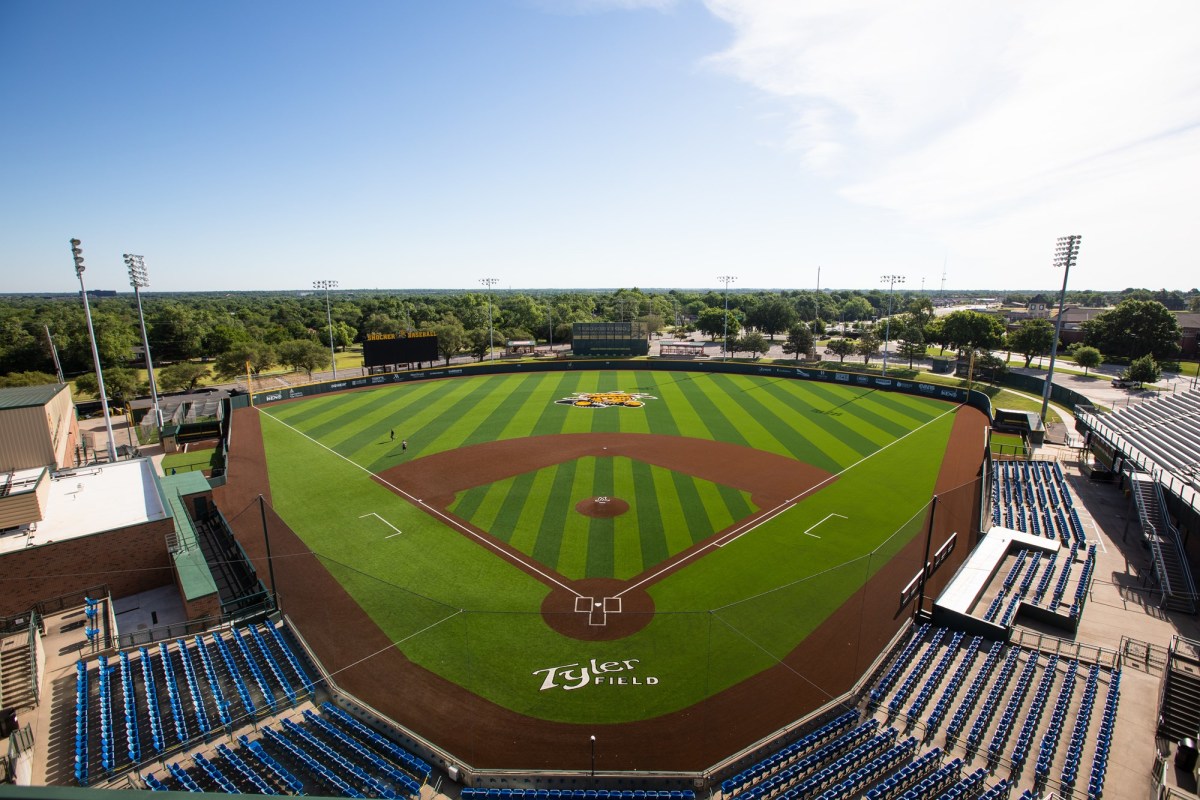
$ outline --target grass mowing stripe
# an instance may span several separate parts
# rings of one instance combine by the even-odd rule
[[[715,438],[709,429],[705,421],[694,407],[682,388],[681,383],[691,383],[690,373],[685,376],[685,380],[663,384],[660,392],[661,402],[665,411],[671,415],[678,435],[711,440]]]
[[[698,415],[705,420],[705,424],[715,440],[747,446],[746,440],[739,431],[739,426],[745,421],[741,413],[735,413],[736,421],[725,414],[712,399],[711,393],[718,391],[709,376],[705,375],[693,381],[680,384],[680,389]]]
[[[668,553],[678,553],[690,546],[692,542],[681,500],[676,490],[674,472],[663,469],[652,469],[650,474],[653,481],[653,494],[659,506],[663,537]]]
[[[593,423],[592,416],[598,409],[580,408],[569,406],[563,406],[564,411],[571,412],[564,415],[560,433],[586,433],[591,432]],[[588,371],[579,373],[579,378],[575,393],[596,392],[600,379],[600,373]]]
[[[631,468],[635,506],[637,511],[639,555],[643,570],[648,565],[656,564],[667,558],[670,553],[665,532],[664,509],[660,506],[655,477],[652,473],[658,470],[641,461],[632,461]]]
[[[843,406],[842,410],[861,420],[873,428],[883,432],[888,440],[898,438],[913,429],[914,425],[898,419],[899,415],[893,406],[887,402],[886,397],[889,393],[882,390],[876,390],[860,397],[853,402]]]
[[[591,577],[609,577],[613,576],[614,556],[614,520],[610,518],[590,518],[588,529],[586,576]],[[595,466],[590,496],[612,496],[614,492],[614,463],[611,457],[594,458]]]
[[[342,453],[348,452],[337,440],[349,430],[349,437],[358,434],[383,434],[408,417],[412,410],[422,408],[430,396],[440,395],[453,388],[421,384],[418,391],[403,391],[398,387],[328,396],[328,407],[317,418],[285,420]]]
[[[536,374],[524,376],[527,387],[522,388],[528,392],[525,409],[510,421],[501,432],[501,438],[507,439],[527,437],[537,434],[542,421],[551,408],[558,408],[554,401],[561,397],[560,386],[570,373],[553,373],[549,375]]]
[[[565,419],[573,413],[581,410],[565,405],[560,405],[555,401],[575,395],[581,380],[582,372],[562,372],[554,390],[547,399],[546,404],[531,431],[529,435],[552,435],[562,433]]]
[[[793,457],[832,472],[861,457],[860,453],[818,424],[807,394],[799,398],[790,391],[791,387],[778,382],[765,385],[765,391],[758,393],[753,402],[758,404],[763,414],[770,414],[780,429],[777,435]]]
[[[568,516],[574,513],[570,498],[577,462],[571,461],[557,465],[554,470],[551,492],[545,504],[545,511],[540,528],[536,532],[536,540],[530,554],[541,563],[554,566],[558,569],[562,544]]]
[[[678,496],[683,514],[683,521],[688,539],[688,546],[706,537],[712,530],[707,514],[703,506],[699,492],[692,477],[676,472],[671,472],[676,496]]]
[[[873,437],[867,435],[867,425],[861,421],[846,415],[844,406],[854,403],[854,398],[862,394],[864,390],[851,387],[846,388],[815,386],[811,388],[816,396],[825,400],[824,407],[818,402],[817,412],[811,415],[816,427],[823,427],[828,433],[857,451],[858,457],[851,460],[852,463],[862,457],[874,452],[897,437],[882,436],[881,432],[872,429]]]
[[[733,520],[717,485],[704,481],[695,480],[694,482],[703,508],[708,520],[708,529],[712,531],[721,530],[730,526]]]
[[[829,386],[814,387],[815,392],[829,398],[833,408],[832,415],[844,426],[852,428],[879,447],[911,431],[914,426],[902,424],[893,419],[882,416],[868,407],[872,396],[882,390],[859,387],[851,387],[854,392],[851,396],[835,400],[837,393],[831,391]]]
[[[644,414],[643,418],[648,430],[657,434],[672,435],[679,435],[679,429],[676,423],[671,406],[662,395],[662,386],[656,381],[652,384],[637,388],[644,393],[652,394],[656,399],[647,401],[645,406],[641,410]],[[649,373],[656,378],[657,374]]]
[[[750,444],[758,449],[798,459],[827,468],[835,462],[825,452],[816,446],[795,427],[796,413],[777,403],[770,403],[769,383],[762,381],[756,383],[723,381],[714,383],[727,393],[728,402],[736,404],[763,432],[762,436],[755,436]],[[774,409],[778,409],[786,414],[786,418],[780,416]],[[753,386],[757,391],[747,390]]]
[[[637,502],[635,470],[638,463],[627,457],[615,457],[610,459],[613,463],[613,483],[612,496],[629,502],[630,508],[625,514],[613,519],[614,543],[613,566],[612,577],[626,578],[642,571],[642,558],[640,540],[644,518],[644,511]],[[637,409],[622,409],[630,412]]]
[[[461,419],[454,433],[457,438],[455,448],[499,440],[501,432],[513,418],[519,416],[528,394],[519,390],[525,381],[525,375],[499,375],[491,384],[489,394],[473,409],[470,418]],[[445,440],[451,441],[448,435]]]
[[[511,542],[532,487],[536,473],[531,471],[515,476],[512,480],[503,482],[508,485],[491,528],[484,529],[501,538],[506,542]]]
[[[767,420],[760,418],[746,404],[752,400],[754,383],[742,376],[722,375],[713,375],[706,394],[723,416],[731,421],[748,446],[758,450],[784,456],[791,456],[774,432],[767,427]]]
[[[453,449],[457,446],[458,436],[449,433],[461,425],[461,418],[469,418],[476,405],[485,400],[491,391],[490,377],[475,381],[464,381],[461,388],[452,386],[459,381],[451,380],[435,381],[445,384],[447,392],[431,397],[413,414],[405,420],[405,427],[411,431],[410,435],[402,437],[409,440],[410,455],[414,457]],[[388,461],[377,458],[367,464],[375,472],[392,465]]]
[[[518,515],[513,534],[509,540],[510,544],[523,552],[532,553],[544,524],[544,519],[547,514],[549,505],[554,502],[551,495],[557,471],[554,466],[533,472],[533,479]]]
[[[730,517],[731,522],[742,519],[757,510],[750,500],[747,494],[733,487],[720,484],[717,487],[725,508]]]
[[[907,417],[915,423],[920,424],[937,415],[940,411],[935,405],[940,402],[929,398],[905,394],[901,392],[879,392],[872,396],[873,402],[886,406],[891,414]]]
[[[589,525],[591,519],[574,511],[574,505],[580,500],[592,495],[596,465],[596,458],[587,457],[578,459],[574,462],[576,466],[568,501],[569,512],[563,530],[563,542],[558,555],[557,570],[562,574],[574,579],[586,577]]]

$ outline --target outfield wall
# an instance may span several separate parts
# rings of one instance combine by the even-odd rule
[[[612,359],[608,360],[576,360],[533,362],[485,363],[460,367],[442,367],[319,382],[251,394],[253,405],[313,396],[326,393],[431,379],[482,375],[581,370],[610,370],[615,369],[719,373],[779,377],[802,380],[813,380],[887,391],[896,391],[970,405],[984,413],[991,421],[992,411],[990,398],[982,392],[937,384],[889,378],[867,374],[785,365],[736,362],[703,362]]]

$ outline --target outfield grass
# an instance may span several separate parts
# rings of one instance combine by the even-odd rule
[[[210,470],[215,466],[216,448],[207,448],[193,451],[175,453],[164,456],[162,462],[162,470],[164,474],[169,475],[175,472],[181,472],[199,470]]]
[[[264,408],[263,427],[274,507],[409,659],[492,701],[523,714],[551,720],[613,722],[641,719],[688,707],[777,663],[918,532],[940,468],[955,406],[927,398],[824,383],[744,376],[667,372],[569,371],[534,375],[509,374],[438,380],[308,399]],[[737,444],[814,464],[840,477],[735,541],[705,551],[648,587],[657,614],[646,628],[621,640],[585,643],[556,634],[539,614],[548,586],[480,542],[446,525],[369,477],[396,464],[468,445],[535,435],[598,432],[661,433]],[[617,458],[592,457],[461,492],[453,510],[566,577],[637,575],[745,513],[750,501],[743,493]],[[659,679],[652,691],[541,691],[537,670],[593,658],[608,662],[636,658],[642,675]],[[632,503],[629,518],[648,528],[644,542],[633,527],[618,534],[562,508],[610,487]],[[618,389],[652,394],[644,409],[582,410],[553,402],[579,392]],[[644,494],[617,489],[649,480],[655,491]],[[700,503],[682,501],[689,481]],[[704,516],[699,531],[679,531]]]
[[[1023,438],[1019,434],[1001,433],[993,432],[991,436],[991,452],[996,455],[1025,455],[1026,451]]]

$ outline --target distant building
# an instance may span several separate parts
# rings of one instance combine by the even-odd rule
[[[1200,313],[1188,312],[1174,312],[1182,331],[1181,342],[1181,356],[1193,358],[1200,354]]]

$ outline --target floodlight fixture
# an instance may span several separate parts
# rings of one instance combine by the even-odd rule
[[[889,284],[889,295],[887,315],[885,322],[885,341],[883,351],[883,359],[882,374],[885,378],[887,373],[890,334],[890,319],[892,315],[892,306],[894,294],[894,288],[897,283],[902,284],[905,282],[905,276],[899,275],[889,274],[881,276],[881,283]]]

